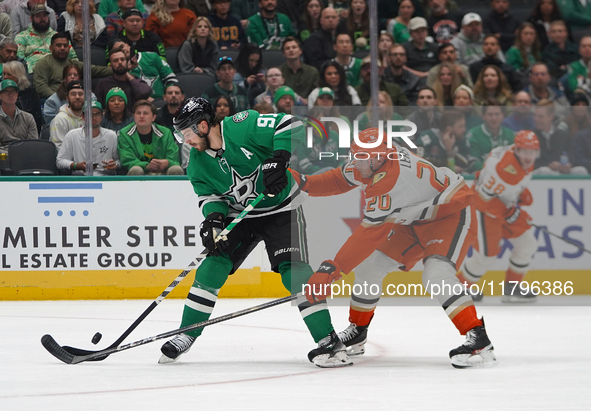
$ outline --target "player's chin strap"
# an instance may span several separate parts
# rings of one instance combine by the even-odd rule
[[[538,229],[543,231],[552,236],[560,239],[568,243],[585,252],[591,254],[591,251],[588,250],[579,244],[573,241],[566,239],[565,238],[551,232],[544,226],[540,226],[535,224],[530,223],[531,225],[532,226],[538,228]]]

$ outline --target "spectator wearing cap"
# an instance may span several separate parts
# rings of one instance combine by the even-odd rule
[[[356,88],[361,82],[360,74],[362,59],[357,58],[352,56],[353,50],[353,45],[351,37],[348,33],[340,33],[336,35],[335,40],[334,49],[336,53],[336,57],[332,60],[341,65],[346,74],[347,83]]]
[[[336,33],[336,29],[339,21],[336,10],[332,7],[327,7],[322,10],[320,17],[320,28],[315,31],[304,43],[303,47],[305,63],[315,67],[319,70],[325,61],[329,60],[335,57],[336,53],[333,46]]]
[[[7,153],[9,144],[13,141],[28,139],[38,139],[38,134],[36,124],[32,115],[19,109],[16,105],[19,91],[18,85],[12,80],[3,80],[0,84],[0,152]]]
[[[215,76],[215,67],[218,61],[218,45],[215,40],[211,24],[206,17],[200,16],[195,21],[188,35],[187,39],[181,46],[178,52],[178,60],[180,69],[182,73],[205,73]]]
[[[166,127],[155,124],[157,109],[153,104],[146,100],[138,100],[133,107],[134,123],[124,128],[119,132],[118,147],[122,167],[128,170],[126,175],[183,175],[184,173],[179,161],[178,147],[171,131]]]
[[[106,19],[110,14],[120,11],[122,13],[129,9],[134,8],[139,10],[145,14],[146,10],[143,4],[142,0],[101,0],[99,4],[98,13],[100,16]]]
[[[258,44],[261,49],[270,50],[280,50],[283,42],[286,37],[296,35],[289,17],[282,13],[276,12],[277,0],[259,0],[259,7],[260,11],[254,15],[248,18],[248,25],[246,28],[246,35],[249,43],[253,43]]]
[[[83,112],[85,93],[81,81],[70,81],[67,86],[67,97],[66,95],[67,104],[61,107],[57,115],[52,121],[50,125],[50,138],[56,145],[58,149],[62,143],[64,137],[69,131],[79,127],[83,127],[84,123],[82,114]]]
[[[156,53],[148,52],[138,52],[132,56],[131,53],[131,47],[125,42],[115,38],[111,43],[113,49],[122,49],[128,60],[128,69],[130,74],[150,85],[152,89],[151,97],[155,99],[163,97],[164,91],[164,86],[171,83],[178,83],[178,79],[172,69],[166,61],[161,59]]]
[[[521,22],[509,13],[509,0],[491,0],[490,4],[491,8],[490,12],[484,16],[482,24],[484,33],[494,34],[499,41],[502,51],[505,52],[512,46],[515,40],[515,33]]]
[[[103,176],[106,175],[114,175],[116,171],[120,166],[119,156],[117,148],[117,136],[115,132],[100,126],[103,116],[103,112],[102,105],[97,101],[92,101],[91,106],[91,110],[84,110],[83,116],[92,115],[92,149],[93,175]],[[86,134],[83,126],[69,131],[65,136],[59,150],[56,161],[56,165],[58,169],[71,170],[73,175],[86,175],[86,165],[87,161],[86,150]]]
[[[33,115],[34,118],[37,125],[37,131],[40,132],[42,126],[45,122],[42,113],[39,95],[30,81],[25,68],[22,63],[14,61],[3,64],[3,79],[13,80],[17,84],[19,88],[18,98],[16,103],[18,108]]]
[[[430,69],[438,63],[437,57],[437,45],[426,41],[428,33],[428,28],[427,21],[421,17],[415,17],[410,20],[408,27],[411,38],[408,42],[403,45],[406,51],[407,64],[406,67],[410,72],[421,78],[427,77]]]
[[[34,84],[40,97],[46,99],[56,92],[63,80],[63,71],[66,66],[74,64],[82,70],[83,64],[77,57],[70,45],[67,33],[56,33],[52,36],[49,48],[51,54],[44,57],[36,64],[34,75]],[[111,67],[91,65],[91,73],[93,78],[100,78],[112,75]]]
[[[217,69],[216,74],[219,79],[219,81],[212,86],[201,95],[209,101],[213,101],[221,95],[225,95],[231,99],[237,112],[243,111],[248,108],[248,97],[245,90],[242,86],[233,83],[233,79],[236,72],[233,60],[226,56],[220,58]]]
[[[454,45],[450,43],[444,43],[439,45],[437,57],[440,63],[430,69],[428,75],[426,83],[431,88],[437,78],[442,63],[447,63],[452,64],[455,71],[459,77],[461,83],[473,89],[473,82],[467,66],[457,62],[457,53]]]
[[[448,4],[448,0],[427,0],[426,3],[428,8],[429,16],[427,20],[428,26],[430,29],[430,34],[437,43],[442,43],[449,42],[452,38],[456,36],[459,31],[460,24],[462,15],[456,10],[449,10],[447,6]]]
[[[211,23],[213,40],[217,42],[218,47],[222,50],[229,49],[238,49],[247,43],[246,35],[243,26],[238,18],[230,13],[230,0],[210,0],[212,10],[207,17]]]
[[[106,98],[106,105],[104,108],[103,117],[100,126],[117,132],[128,125],[134,122],[134,118],[129,112],[127,104],[128,101],[125,93],[120,87],[115,87],[108,91]]]
[[[177,84],[168,84],[165,88],[165,90],[163,98],[166,104],[158,109],[156,123],[169,128],[170,130],[174,132],[173,121],[173,116],[183,100],[185,99],[185,95],[181,87]]]
[[[420,78],[409,71],[405,67],[407,61],[405,48],[399,44],[394,44],[389,48],[388,61],[388,65],[384,70],[382,78],[386,81],[398,85],[407,97],[410,105],[414,105],[416,100],[421,81]]]
[[[502,125],[510,129],[515,132],[522,130],[533,130],[534,127],[531,98],[527,92],[523,91],[520,91],[514,94],[512,103],[511,114],[504,119]]]
[[[16,35],[15,40],[18,45],[18,50],[17,55],[26,61],[29,73],[33,73],[36,63],[50,53],[51,38],[56,33],[54,29],[50,27],[49,12],[46,6],[42,4],[36,4],[31,11],[31,26]],[[71,49],[69,57],[73,60],[78,60],[75,52]]]
[[[408,106],[409,102],[405,94],[398,85],[383,80],[382,76],[383,74],[383,69],[381,61],[377,60],[379,81],[378,87],[379,91],[385,91],[389,96],[392,102],[393,106],[397,107],[402,106]],[[370,83],[371,79],[371,56],[367,56],[362,60],[361,71],[361,76],[362,82],[359,86],[355,88],[359,96],[362,105],[366,106],[371,98],[371,87]]]
[[[137,0],[137,1],[141,7],[137,7],[136,0],[118,0],[116,4],[118,8],[117,7],[106,15],[101,12],[103,5],[106,1],[112,4],[113,0],[104,0],[100,2],[99,9],[99,13],[104,19],[108,38],[115,36],[124,29],[123,24],[123,15],[129,10],[134,8],[140,10],[145,23],[149,16],[144,9],[141,0]]]
[[[123,30],[117,34],[118,38],[130,45],[131,47],[139,52],[153,52],[158,54],[162,59],[166,60],[166,53],[164,45],[159,36],[150,31],[144,30],[144,25],[145,25],[142,13],[137,9],[133,8],[128,10],[122,15],[123,23]]]
[[[282,46],[283,53],[286,61],[283,65],[279,67],[281,71],[286,84],[290,87],[297,93],[302,96],[308,96],[312,90],[318,87],[319,77],[319,73],[316,68],[302,62],[301,57],[303,53],[301,43],[294,37],[287,37]]]
[[[469,65],[470,74],[474,82],[482,70],[485,66],[492,65],[497,66],[505,76],[513,92],[523,89],[523,76],[519,73],[510,65],[500,59],[499,60],[500,47],[498,39],[494,34],[487,34],[483,39],[482,48],[484,55],[481,59],[474,62]]]
[[[185,40],[197,17],[194,12],[184,7],[184,3],[180,0],[157,0],[146,22],[146,30],[157,34],[162,40],[165,47],[173,47],[178,48]]]
[[[290,87],[286,86],[281,86],[276,91],[274,97],[274,102],[276,109],[275,111],[278,113],[282,113],[291,114],[291,110],[295,103],[295,93]]]
[[[482,18],[476,13],[470,12],[465,15],[462,20],[462,31],[450,42],[455,46],[459,62],[468,66],[484,57],[484,53],[482,48],[484,36],[482,32]],[[504,61],[504,57],[499,49],[498,58],[502,61]]]
[[[57,30],[57,24],[55,11],[51,8],[45,5],[45,0],[29,0],[19,4],[11,10],[10,18],[12,23],[12,37],[16,37],[20,33],[24,31],[31,26],[32,22],[33,10],[37,5],[43,5],[45,8],[47,13],[49,28],[50,26],[53,30]]]
[[[113,75],[100,80],[95,89],[96,96],[101,105],[106,106],[106,95],[112,88],[117,87],[121,88],[127,96],[128,107],[134,104],[137,100],[149,98],[152,93],[152,88],[144,81],[135,77],[129,73],[128,59],[123,48],[114,48],[109,53],[109,62],[113,71]]]

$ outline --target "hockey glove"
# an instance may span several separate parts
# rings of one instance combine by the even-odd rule
[[[300,188],[301,191],[307,192],[310,184],[308,180],[308,176],[291,169],[289,169],[292,176]]]
[[[532,204],[533,202],[533,198],[531,193],[526,187],[522,192],[519,197],[518,203],[519,205],[528,206]]]
[[[280,193],[288,185],[287,168],[291,155],[288,151],[282,150],[274,151],[273,157],[265,160],[261,168],[263,175],[263,181],[265,188],[264,194],[267,195],[274,196]]]
[[[331,289],[330,285],[342,277],[340,268],[336,262],[332,260],[326,260],[320,264],[319,268],[310,278],[307,283],[308,287],[304,288],[307,300],[311,303],[324,300],[331,294]]]
[[[202,239],[203,246],[207,248],[213,255],[219,255],[229,243],[226,237],[222,238],[217,238],[219,234],[224,228],[224,220],[225,218],[223,214],[218,212],[214,212],[209,214],[201,225],[200,228],[200,235]]]

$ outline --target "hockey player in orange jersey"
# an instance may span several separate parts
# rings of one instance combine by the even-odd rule
[[[313,196],[328,196],[342,194],[360,186],[364,191],[366,202],[363,221],[341,248],[333,260],[326,260],[309,280],[306,295],[310,303],[323,300],[330,291],[326,286],[341,277],[341,272],[347,274],[355,269],[355,283],[377,284],[380,289],[378,295],[352,295],[350,306],[350,326],[338,335],[352,355],[363,354],[368,328],[381,294],[382,282],[387,273],[396,269],[409,270],[420,260],[424,261],[423,284],[430,292],[436,283],[441,291],[435,294],[447,314],[462,335],[466,335],[466,342],[450,352],[453,367],[462,368],[496,364],[493,347],[486,333],[483,321],[477,317],[473,302],[455,275],[470,246],[476,239],[476,224],[472,192],[461,177],[448,169],[436,167],[404,148],[394,147],[388,150],[383,133],[383,143],[376,148],[368,149],[353,143],[351,149],[351,161],[339,168],[314,176],[301,176],[300,188]],[[360,132],[359,139],[362,144],[376,144],[381,135],[376,127]]]
[[[529,264],[538,246],[530,223],[531,217],[520,206],[532,205],[532,196],[526,186],[531,179],[535,161],[540,151],[540,142],[533,131],[522,130],[516,134],[513,145],[493,149],[476,179],[474,186],[478,225],[478,237],[479,251],[475,251],[471,257],[466,259],[458,275],[459,280],[467,284],[475,284],[492,267],[501,248],[500,244],[502,239],[510,239],[513,246],[509,260],[509,266],[506,272],[503,302],[533,302],[537,298],[533,293],[524,291],[519,285],[526,273]],[[475,300],[481,300],[482,294],[474,296]]]

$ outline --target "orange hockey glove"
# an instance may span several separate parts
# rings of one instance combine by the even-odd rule
[[[342,277],[340,268],[337,263],[332,260],[325,260],[320,266],[318,270],[311,276],[307,283],[309,287],[305,287],[306,295],[307,300],[311,303],[324,300],[330,295],[331,291],[330,285],[335,281],[339,280]]]
[[[520,195],[518,202],[519,205],[528,206],[532,204],[533,202],[533,198],[531,192],[526,188],[525,188]]]

